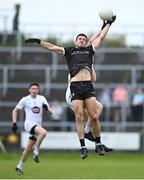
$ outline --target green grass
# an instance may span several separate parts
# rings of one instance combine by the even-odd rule
[[[132,153],[111,153],[107,154],[103,157],[97,155],[92,152],[89,152],[89,157],[85,160],[80,159],[79,153],[52,153],[46,152],[48,153],[41,153],[40,158],[40,163],[38,164],[32,161],[32,156],[30,156],[25,164],[24,169],[24,176],[18,176],[14,169],[20,157],[20,154],[10,154],[6,155],[0,154],[0,178],[5,178],[10,179],[14,178],[19,179],[17,178],[24,179],[22,178],[32,179],[30,178],[37,179],[93,179],[144,179],[144,155],[140,154]]]

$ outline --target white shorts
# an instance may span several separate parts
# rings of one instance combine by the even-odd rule
[[[72,108],[72,104],[71,99],[72,98],[70,88],[70,83],[67,88],[65,98],[68,105]]]
[[[31,129],[35,126],[42,126],[40,124],[34,123],[29,122],[25,121],[24,126],[25,131],[29,133],[30,133]]]

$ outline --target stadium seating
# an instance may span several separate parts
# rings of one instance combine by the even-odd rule
[[[67,81],[68,71],[67,67],[65,66],[66,62],[63,56],[55,56],[51,53],[40,48],[36,47],[23,47],[18,53],[16,48],[6,48],[2,47],[4,48],[0,48],[0,66],[4,66],[8,68],[8,83],[5,90],[4,87],[0,87],[1,98],[0,99],[0,110],[2,111],[1,118],[9,122],[11,115],[11,109],[21,97],[27,95],[27,89],[28,85],[32,82],[39,82],[41,86],[41,91],[51,102],[55,99],[61,102],[65,102],[65,93],[67,85]],[[107,86],[107,84],[114,88],[115,84],[122,83],[131,84],[132,80],[132,74],[131,67],[136,67],[143,63],[141,60],[139,55],[140,49],[136,50],[137,49],[132,50],[120,48],[112,48],[108,49],[103,49],[97,52],[95,56],[95,60],[94,64],[97,72],[97,79],[96,90],[97,96],[102,92],[103,88]],[[143,84],[143,70],[139,70],[138,74],[134,74],[139,77],[135,77],[139,83]],[[2,85],[4,77],[3,74],[4,68],[0,68],[0,85]],[[111,118],[113,111],[111,111],[110,118]],[[9,108],[7,103],[10,104]]]

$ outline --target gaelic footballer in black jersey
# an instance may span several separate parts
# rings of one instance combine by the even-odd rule
[[[95,51],[92,45],[90,46],[85,47],[81,47],[77,48],[77,47],[64,48],[65,52],[64,55],[66,58],[66,59],[71,77],[72,78],[79,73],[80,70],[86,68],[84,69],[88,69],[92,74],[92,68],[93,58]],[[92,81],[78,81],[74,82],[71,82],[70,89],[71,90],[72,98],[71,100],[77,100],[75,99],[84,100],[90,97],[95,97],[95,93],[94,88],[91,82]]]
[[[66,58],[67,63],[71,77],[72,79],[81,69],[86,68],[90,71],[92,72],[92,64],[93,56],[95,52],[95,51],[92,45],[91,46],[83,47],[76,47],[64,48],[65,53],[64,54],[64,55]]]

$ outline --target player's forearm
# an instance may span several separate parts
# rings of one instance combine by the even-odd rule
[[[110,24],[107,24],[101,32],[99,36],[101,39],[102,41],[104,39],[108,32],[110,27]]]
[[[103,25],[100,31],[97,32],[91,37],[90,38],[87,44],[88,44],[88,46],[92,44],[96,38],[97,38],[101,35],[102,36],[105,34],[102,32],[106,25],[103,24]],[[110,25],[110,24],[109,23],[109,25]]]
[[[57,46],[51,43],[43,41],[40,42],[41,47],[42,47],[48,50],[59,54],[63,54],[64,49],[62,48],[64,47]]]
[[[96,49],[100,49],[98,48],[100,47],[102,42],[107,34],[110,26],[110,24],[107,24],[101,32],[99,36],[97,36],[99,37],[95,39],[93,43],[92,43],[94,48]]]
[[[62,47],[57,46],[51,43],[43,41],[37,38],[30,38],[26,40],[25,39],[25,43],[36,43],[40,45],[42,47],[50,51],[51,51],[55,52],[59,54],[63,54],[64,50],[64,48]]]
[[[49,106],[48,110],[48,114],[51,115],[52,115],[53,112],[51,108]]]
[[[54,45],[51,43],[43,41],[41,41],[40,44],[40,46],[51,51],[54,49]]]
[[[12,112],[12,122],[15,123],[17,122],[17,110],[15,108]]]
[[[90,46],[96,38],[100,35],[101,31],[99,31],[95,33],[94,34],[92,37],[91,36],[87,44],[87,46]]]

